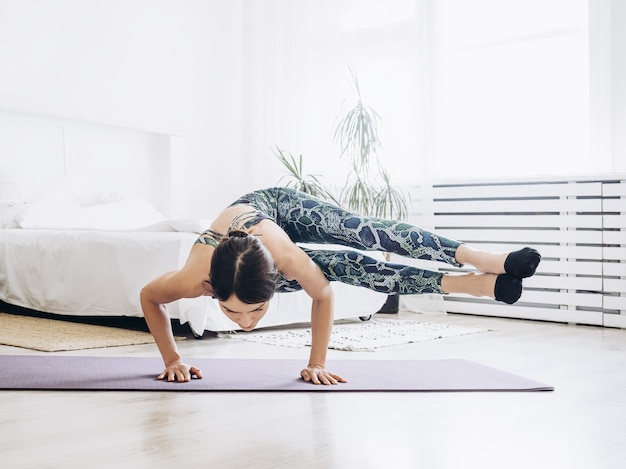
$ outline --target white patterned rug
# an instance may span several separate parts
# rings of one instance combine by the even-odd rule
[[[366,322],[358,322],[334,325],[329,345],[331,349],[350,351],[371,351],[378,348],[476,333],[489,331],[485,328],[461,326],[443,323],[432,323],[413,320],[402,320],[374,318]],[[311,345],[311,328],[295,328],[286,330],[218,333],[218,337],[251,342],[290,347],[303,347]]]

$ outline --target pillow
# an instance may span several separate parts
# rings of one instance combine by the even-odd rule
[[[20,212],[18,221],[20,228],[31,229],[67,229],[90,230],[131,230],[145,227],[166,220],[165,216],[159,212],[149,203],[137,197],[129,195],[117,195],[108,203],[99,203],[86,206],[60,201],[31,203]]]

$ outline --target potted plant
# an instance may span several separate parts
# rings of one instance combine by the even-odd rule
[[[303,167],[302,154],[296,159],[290,152],[287,156],[284,151],[275,146],[274,153],[277,158],[286,169],[288,173],[279,180],[279,182],[287,179],[285,186],[304,192],[313,196],[327,200],[339,205],[340,203],[326,187],[321,183],[319,175],[305,173]]]
[[[407,215],[407,196],[400,188],[391,184],[391,176],[382,163],[380,158],[383,148],[378,133],[378,126],[381,119],[377,112],[363,102],[357,76],[350,69],[351,77],[357,96],[357,103],[338,122],[335,127],[334,138],[340,148],[340,157],[347,158],[351,169],[347,176],[345,185],[340,196],[341,202],[348,208],[364,215],[386,218],[404,219]]]
[[[340,195],[341,202],[348,208],[364,215],[394,219],[407,219],[407,196],[399,187],[392,185],[390,172],[383,165],[380,158],[383,148],[378,133],[378,126],[381,120],[379,114],[363,102],[358,78],[353,71],[349,69],[352,81],[357,97],[357,103],[338,122],[335,127],[334,138],[340,148],[340,157],[347,158],[351,169],[347,176],[345,185]],[[387,301],[379,312],[386,313],[397,313],[399,308],[399,295],[393,294],[388,297]],[[389,261],[391,254],[387,253],[385,258]]]
[[[340,148],[340,157],[348,160],[350,170],[346,177],[346,182],[337,199],[322,183],[318,175],[305,174],[303,170],[302,155],[296,160],[292,154],[287,155],[277,147],[274,152],[287,171],[288,182],[287,186],[299,189],[312,195],[324,198],[363,215],[393,219],[405,219],[408,211],[407,195],[398,187],[392,184],[390,172],[383,165],[380,157],[383,149],[378,133],[378,126],[381,120],[377,112],[363,102],[357,75],[349,69],[357,100],[356,104],[336,122],[333,136]],[[391,294],[379,312],[384,313],[398,313],[399,295]],[[388,261],[391,255],[387,253],[386,257]]]

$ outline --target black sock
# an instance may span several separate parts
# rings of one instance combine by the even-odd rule
[[[522,292],[522,280],[514,276],[507,274],[502,274],[497,277],[494,290],[495,298],[496,300],[504,302],[508,304],[513,304],[520,299]]]
[[[506,258],[504,266],[506,273],[518,278],[526,278],[534,275],[541,260],[541,256],[538,251],[532,248],[526,247],[522,249],[511,253]]]

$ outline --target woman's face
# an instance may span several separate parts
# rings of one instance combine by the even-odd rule
[[[243,331],[249,331],[253,330],[266,313],[269,306],[269,300],[265,302],[253,304],[244,303],[233,294],[228,300],[218,302],[221,309],[228,318],[239,325]]]

